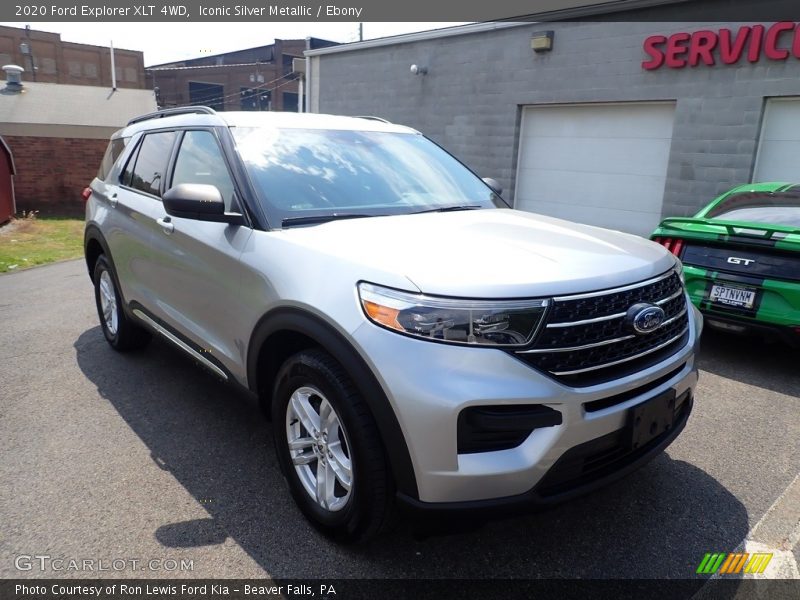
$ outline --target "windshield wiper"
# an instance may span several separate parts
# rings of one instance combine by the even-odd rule
[[[378,215],[364,214],[330,214],[328,215],[319,215],[292,217],[285,218],[281,221],[283,227],[298,225],[320,224],[336,220],[352,219],[357,218],[366,218]]]
[[[458,211],[473,210],[483,208],[479,205],[455,205],[451,206],[448,206],[418,211],[409,214],[418,214],[438,212],[453,212]]]

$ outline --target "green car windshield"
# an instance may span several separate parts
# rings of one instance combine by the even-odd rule
[[[392,215],[429,211],[508,207],[482,180],[436,144],[419,134],[368,131],[252,128],[233,127],[232,131],[239,153],[257,189],[269,221],[276,224],[319,219]]]
[[[731,195],[709,210],[704,218],[732,221],[759,223],[796,227],[800,227],[800,192],[780,192],[776,193],[762,192],[742,192]]]

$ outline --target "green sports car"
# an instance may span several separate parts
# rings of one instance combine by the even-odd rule
[[[702,311],[709,326],[738,333],[759,333],[771,337],[779,337],[793,345],[800,345],[800,184],[784,183],[759,183],[739,186],[717,198],[692,218],[677,217],[664,219],[651,237],[681,259],[684,265],[686,287],[694,304]]]

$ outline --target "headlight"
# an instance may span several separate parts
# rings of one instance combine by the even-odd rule
[[[384,327],[406,334],[426,339],[459,344],[490,346],[520,346],[528,344],[532,340],[540,325],[548,304],[547,299],[496,301],[488,301],[442,298],[404,292],[367,283],[359,283],[358,288],[360,300],[365,313],[370,320]]]
[[[675,269],[677,272],[681,280],[681,282],[685,284],[685,278],[683,265],[681,261],[681,260],[676,257],[675,262]]]

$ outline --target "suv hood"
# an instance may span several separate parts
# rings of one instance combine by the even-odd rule
[[[336,221],[314,226],[291,228],[278,232],[285,240],[339,259],[361,264],[367,268],[363,278],[377,284],[387,284],[369,275],[381,271],[404,276],[425,294],[479,298],[505,298],[560,295],[591,291],[629,284],[662,274],[675,264],[675,258],[660,245],[637,236],[511,209],[486,209],[455,212],[364,218]]]

